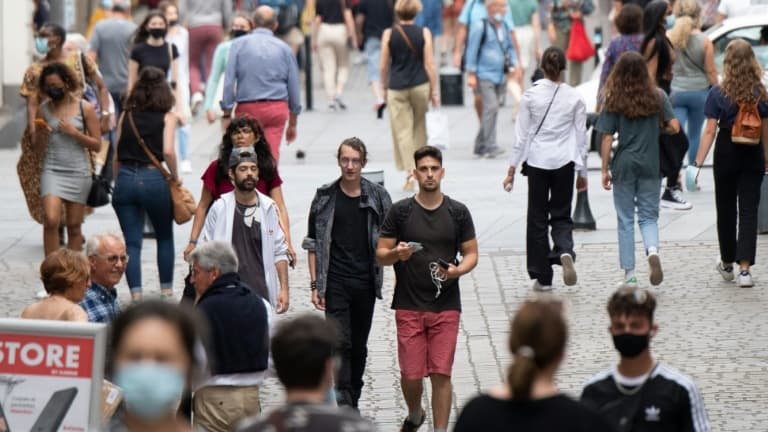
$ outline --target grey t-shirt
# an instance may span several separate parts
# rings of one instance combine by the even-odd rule
[[[659,136],[660,132],[658,112],[648,116],[631,119],[620,114],[603,110],[600,115],[595,129],[601,133],[613,135],[617,131],[619,135],[618,144],[611,165],[612,182],[627,182],[642,178],[660,178]],[[663,117],[665,122],[674,118],[673,109],[667,96],[663,91],[659,91],[659,103],[663,96]]]
[[[93,30],[90,42],[90,50],[97,54],[97,61],[105,83],[110,92],[122,92],[126,90],[128,79],[128,61],[132,37],[137,25],[130,20],[118,18],[110,18],[101,21],[96,24]]]
[[[266,284],[263,260],[260,213],[258,206],[247,206],[237,203],[234,217],[232,237],[232,244],[238,258],[239,264],[238,273],[241,279],[245,283],[257,294],[268,301],[270,297]]]

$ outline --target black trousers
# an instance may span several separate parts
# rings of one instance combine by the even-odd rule
[[[573,238],[573,221],[571,215],[571,208],[574,186],[574,164],[570,163],[556,170],[541,169],[526,165],[526,174],[528,178],[528,205],[526,238],[527,260],[527,267],[530,278],[538,280],[541,285],[551,285],[553,276],[552,265],[560,264],[560,256],[566,252],[575,258]],[[548,235],[551,235],[553,245],[551,248]]]
[[[341,364],[336,381],[337,398],[340,405],[347,405],[356,408],[361,395],[367,356],[367,342],[371,327],[376,297],[374,282],[348,278],[339,278],[329,275],[326,286],[326,317],[334,319],[339,327]]]
[[[745,260],[753,266],[755,259],[757,236],[758,212],[761,186],[764,175],[764,158],[762,144],[754,146],[733,144],[730,137],[731,131],[727,129],[721,129],[718,134],[715,146],[713,165],[715,188],[715,200],[717,215],[717,228],[721,259],[726,263],[737,262]]]

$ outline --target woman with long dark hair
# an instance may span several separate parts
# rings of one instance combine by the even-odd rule
[[[659,133],[672,134],[679,132],[679,126],[666,93],[658,89],[648,73],[644,58],[636,52],[627,52],[621,56],[608,78],[602,94],[604,104],[595,128],[604,135],[602,142],[602,183],[605,190],[612,190],[618,222],[617,230],[619,246],[620,264],[625,273],[622,285],[636,288],[634,224],[636,211],[650,269],[650,284],[657,285],[663,281],[663,273],[659,256],[659,241],[658,230],[660,173],[659,162]],[[619,132],[619,143],[611,158],[613,134]]]
[[[707,118],[701,143],[693,166],[701,167],[717,135],[713,163],[717,225],[720,255],[716,268],[725,281],[737,279],[739,287],[752,287],[754,283],[749,269],[755,262],[758,208],[761,197],[761,185],[768,170],[768,134],[768,94],[761,80],[763,72],[749,43],[741,39],[730,41],[725,51],[722,85],[711,88],[703,110]],[[756,104],[762,121],[762,132],[761,143],[751,145],[735,142],[732,138],[732,130],[739,108],[739,104]],[[739,265],[739,274],[735,276],[734,261]]]
[[[278,208],[280,223],[285,234],[288,247],[289,260],[294,266],[296,261],[296,255],[293,249],[290,238],[290,227],[287,209],[283,195],[281,186],[283,182],[279,175],[277,168],[277,163],[271,152],[262,127],[258,121],[249,117],[238,117],[232,119],[223,136],[218,159],[211,162],[201,178],[204,182],[194,219],[189,242],[184,251],[185,261],[194,249],[204,224],[206,215],[212,203],[222,195],[232,191],[234,187],[229,176],[229,156],[234,148],[253,147],[257,154],[259,173],[259,177],[256,189],[274,200]]]
[[[62,223],[62,208],[66,209],[66,225],[69,249],[80,251],[83,245],[81,226],[84,220],[85,206],[91,186],[92,152],[98,151],[101,146],[100,132],[97,115],[92,105],[80,98],[80,84],[73,70],[62,63],[57,62],[46,65],[40,75],[38,88],[49,98],[39,106],[34,122],[36,126],[34,137],[36,148],[45,155],[40,183],[40,193],[44,215],[43,222],[43,234],[45,255],[47,256],[59,248],[60,237],[59,228]]]
[[[672,43],[667,36],[666,30],[672,10],[669,4],[664,0],[655,0],[646,6],[644,12],[644,28],[645,35],[641,47],[641,51],[647,63],[648,74],[658,87],[664,91],[668,97],[671,93],[672,69],[676,59],[676,54]],[[679,210],[690,210],[693,206],[683,198],[679,177],[683,159],[688,147],[688,142],[684,133],[677,133],[673,135],[659,137],[660,155],[660,174],[666,178],[666,185],[659,204],[663,207]]]
[[[555,376],[565,357],[565,350],[568,337],[568,327],[562,312],[563,306],[559,300],[549,299],[526,300],[513,317],[507,345],[514,360],[508,369],[506,383],[474,398],[465,405],[456,423],[454,432],[539,431],[606,432],[614,430],[597,412],[573,400],[558,389]]]
[[[574,172],[578,171],[577,189],[585,191],[587,186],[586,158],[587,154],[586,131],[586,105],[576,90],[562,82],[567,59],[562,49],[555,47],[548,47],[542,56],[540,66],[546,77],[536,82],[522,97],[516,124],[516,142],[509,157],[510,163],[503,185],[506,191],[511,191],[517,166],[524,163],[524,173],[528,178],[528,202],[526,243],[527,267],[530,278],[536,280],[532,288],[536,291],[548,291],[552,289],[553,265],[562,265],[564,285],[573,285],[578,281],[574,265],[573,221],[571,217],[571,207],[574,185]],[[551,246],[547,233],[551,235],[553,246]]]
[[[126,276],[133,299],[139,301],[142,297],[141,254],[143,238],[144,214],[148,216],[156,234],[157,244],[157,259],[161,293],[169,298],[173,293],[173,275],[175,254],[173,235],[173,211],[169,187],[162,173],[152,162],[140,143],[140,137],[157,160],[166,165],[174,180],[179,181],[174,141],[177,118],[171,111],[175,103],[174,97],[166,81],[164,71],[148,65],[141,72],[126,100],[118,129],[116,178],[112,200],[126,243],[127,253],[130,259],[126,268]]]

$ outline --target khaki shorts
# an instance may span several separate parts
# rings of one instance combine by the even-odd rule
[[[247,417],[260,414],[259,386],[206,386],[195,392],[193,400],[194,426],[210,432],[229,432],[236,423]]]
[[[282,40],[292,48],[296,46],[301,46],[304,42],[305,38],[303,34],[299,28],[293,27],[286,33],[282,35],[277,35],[278,38]]]

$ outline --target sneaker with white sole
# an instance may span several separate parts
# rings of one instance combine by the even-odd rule
[[[623,281],[619,284],[618,288],[623,289],[637,289],[638,285],[637,278],[633,276],[633,277],[628,278]]]
[[[562,254],[560,258],[563,274],[563,281],[566,286],[574,286],[577,282],[577,274],[575,269],[573,257],[569,254]]]
[[[182,160],[180,163],[180,169],[181,173],[186,174],[192,173],[192,169],[191,162],[188,160]]]
[[[651,285],[656,286],[663,282],[663,272],[659,255],[656,253],[650,253],[648,256],[648,261],[650,273],[649,278]]]
[[[754,283],[751,275],[749,271],[741,271],[738,276],[737,281],[738,286],[742,288],[750,288],[754,286]]]
[[[730,282],[734,280],[735,276],[734,269],[732,265],[726,266],[724,268],[722,261],[718,259],[716,266],[716,269],[724,280]]]
[[[190,110],[193,116],[197,114],[204,101],[204,97],[202,93],[203,92],[196,92],[192,95],[190,105]]]
[[[532,290],[536,292],[551,292],[553,288],[552,285],[543,285],[537,280],[535,280],[533,286],[532,285]]]
[[[660,201],[660,206],[664,208],[668,208],[678,210],[688,210],[692,209],[692,204],[684,200],[682,193],[679,189],[673,188],[675,189],[665,188]]]

